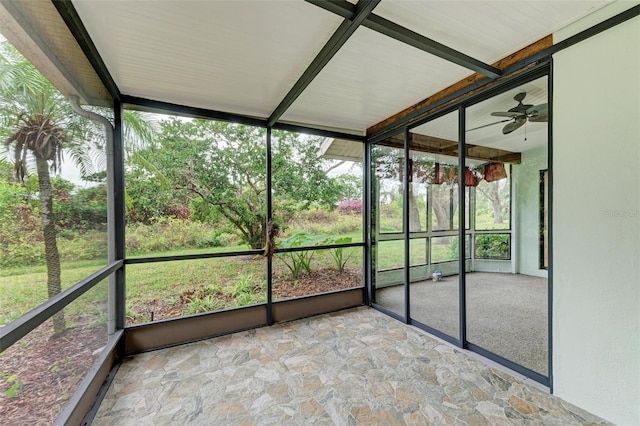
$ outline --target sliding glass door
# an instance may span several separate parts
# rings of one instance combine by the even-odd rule
[[[459,261],[458,257],[459,243],[459,196],[460,186],[458,180],[458,112],[454,111],[413,129],[409,133],[409,140],[411,180],[408,193],[409,198],[410,238],[411,255],[410,313],[411,319],[426,327],[436,334],[448,336],[453,340],[459,340]]]
[[[488,357],[545,384],[549,383],[550,345],[549,290],[549,216],[550,198],[548,76],[540,71],[537,78],[510,86],[491,95],[478,95],[461,107],[417,123],[407,130],[371,145],[372,179],[373,302],[375,306],[449,341]]]
[[[546,220],[542,213],[547,199],[545,178],[548,168],[548,115],[547,76],[519,86],[471,106],[466,111],[466,151],[468,155],[487,158],[469,158],[467,173],[475,178],[474,255],[471,269],[466,276],[466,322],[467,340],[472,348],[487,351],[542,376],[548,376],[548,303],[547,256],[541,246],[546,248]]]

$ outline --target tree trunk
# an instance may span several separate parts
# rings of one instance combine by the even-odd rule
[[[408,187],[409,215],[409,228],[410,232],[422,232],[420,220],[420,216],[417,204],[413,190],[413,184],[409,183]]]
[[[432,205],[432,210],[436,218],[436,222],[433,226],[433,231],[450,230],[450,188],[446,185],[443,184],[438,186],[434,185],[432,187],[432,197],[431,201]]]
[[[502,224],[503,222],[502,207],[502,203],[499,192],[498,181],[492,182],[489,186],[488,196],[491,201],[494,212],[494,224]]]
[[[61,292],[61,271],[59,255],[57,244],[57,232],[55,226],[53,211],[53,196],[50,179],[49,166],[46,159],[36,158],[42,226],[44,239],[46,264],[47,268],[47,283],[48,297],[51,298]],[[63,312],[61,311],[53,316],[54,334],[59,335],[65,331],[65,321]]]

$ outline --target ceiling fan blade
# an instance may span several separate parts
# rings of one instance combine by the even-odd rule
[[[525,112],[523,112],[504,111],[506,112],[492,112],[491,114],[492,116],[501,117],[505,117],[514,118],[518,117],[525,116]]]
[[[526,123],[526,118],[518,118],[513,122],[506,124],[502,130],[502,134],[506,135],[516,130]]]
[[[507,122],[513,120],[509,118],[509,119],[502,120],[494,122],[466,130],[467,132],[480,129],[487,127],[492,126],[496,124]]]
[[[526,113],[529,121],[534,122],[548,122],[548,103],[543,104],[537,105],[527,109]]]

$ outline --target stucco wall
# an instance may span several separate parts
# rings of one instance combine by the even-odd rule
[[[554,55],[554,158],[553,313],[554,394],[620,425],[640,425],[640,16]],[[639,2],[618,2],[575,27],[593,24],[610,14],[632,6]],[[557,37],[564,38],[576,29],[569,28]]]
[[[547,278],[547,270],[540,268],[540,186],[540,171],[548,168],[548,158],[546,145],[531,150],[523,152],[521,164],[512,166],[512,171],[514,202],[514,216],[515,242],[516,246],[515,255],[516,262],[515,267],[517,273]]]

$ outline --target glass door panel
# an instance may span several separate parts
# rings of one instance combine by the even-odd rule
[[[458,225],[459,221],[458,142],[458,115],[456,111],[411,129],[409,140],[411,174],[410,179],[409,206],[417,206],[410,212],[411,258],[418,258],[417,250],[422,250],[426,263],[421,265],[412,264],[411,269],[410,300],[410,313],[411,319],[455,339],[459,337]],[[422,203],[422,194],[426,194],[426,201]],[[426,241],[417,237],[427,237]]]
[[[548,376],[548,303],[547,272],[540,258],[541,200],[545,199],[540,181],[543,171],[548,169],[548,141],[547,76],[508,91],[467,108],[466,137],[468,158],[467,167],[476,179],[474,203],[474,256],[471,269],[466,275],[467,342],[545,377]]]
[[[400,133],[371,146],[372,235],[373,248],[372,252],[373,290],[373,302],[378,305],[400,316],[405,316],[405,292],[404,287],[405,265],[405,255],[403,227],[404,167],[404,133]]]

